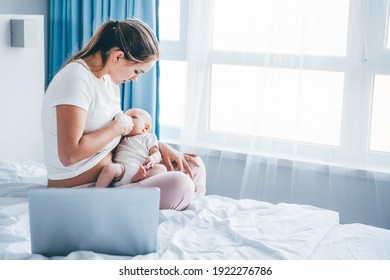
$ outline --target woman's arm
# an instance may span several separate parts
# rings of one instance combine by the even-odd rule
[[[97,153],[115,138],[127,132],[123,124],[119,118],[102,128],[87,134],[83,135],[87,116],[87,112],[79,107],[71,105],[56,105],[57,129],[58,152],[60,161],[64,166],[68,166],[87,158]]]
[[[162,142],[159,142],[159,146],[163,161],[169,172],[175,169],[173,165],[177,166],[177,168],[179,171],[187,173],[191,178],[192,180],[193,178],[194,180],[192,171],[188,162],[192,162],[195,166],[199,167],[199,165],[194,158],[198,155],[190,153],[186,153],[184,154],[177,151],[173,148],[167,144]]]

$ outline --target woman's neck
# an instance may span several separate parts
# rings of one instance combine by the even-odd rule
[[[101,79],[104,75],[108,74],[106,67],[103,66],[102,58],[100,53],[94,53],[96,54],[92,54],[84,58],[83,59],[88,66],[91,72],[99,79]]]

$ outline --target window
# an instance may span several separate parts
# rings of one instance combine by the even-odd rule
[[[389,108],[390,102],[390,75],[376,75],[374,80],[373,99],[372,114],[371,125],[370,150],[374,151],[385,152],[390,152],[390,127],[389,123],[390,117],[390,112]]]
[[[185,61],[180,61],[160,60],[160,91],[162,95],[160,102],[160,107],[162,108],[160,116],[160,124],[181,127],[184,125],[186,95],[187,79],[187,65]]]
[[[344,78],[343,73],[336,72],[308,71],[241,66],[220,65],[214,64],[212,70],[212,77],[209,127],[211,131],[219,131],[301,141],[336,146],[340,145],[340,133],[343,85]],[[227,83],[225,77],[236,77]],[[273,85],[267,85],[271,81]]]
[[[390,171],[390,112],[390,32],[388,0],[358,2],[345,0],[282,0],[278,1],[256,0],[235,1],[231,0],[190,1],[186,0],[160,0],[161,34],[167,33],[169,28],[175,36],[160,37],[163,53],[161,64],[161,136],[167,140],[176,139],[183,127],[188,127],[188,118],[199,118],[196,129],[196,145],[218,148],[219,143],[228,143],[232,151],[253,152],[253,148],[273,140],[272,156],[288,157],[288,152],[293,147],[304,155],[307,160],[319,161],[330,157],[349,165],[359,167],[359,163],[372,165],[377,169]],[[188,32],[189,27],[198,26],[203,32],[193,46],[188,43],[196,32]],[[187,110],[192,106],[199,106],[199,115],[186,116]],[[196,92],[192,89],[200,79],[203,84],[202,88]],[[163,23],[169,18],[175,19],[176,24]],[[192,48],[199,55],[194,60]],[[202,15],[198,21],[197,14]]]
[[[160,18],[159,16],[160,34],[160,39],[165,41],[167,40],[176,41],[180,40],[180,0],[169,0],[171,1],[162,0],[159,9]]]
[[[256,0],[242,0],[238,5],[236,0],[215,0],[214,13],[213,50],[245,51],[265,53],[276,52],[294,54],[301,54],[301,53],[317,55],[337,55],[344,56],[346,51],[348,15],[348,0],[334,1],[313,0],[309,1],[301,0],[278,1]]]
[[[164,129],[161,132],[163,138],[167,131],[170,131],[170,127],[181,127],[184,125],[186,100],[187,80],[186,45],[186,29],[187,25],[185,15],[188,8],[187,1],[179,0],[160,0],[159,11],[160,38],[162,50],[162,56],[160,62],[160,123]]]

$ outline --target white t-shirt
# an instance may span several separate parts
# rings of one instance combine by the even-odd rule
[[[119,87],[112,82],[109,75],[107,75],[100,79],[93,75],[84,61],[80,59],[75,62],[70,63],[57,73],[50,84],[44,97],[41,119],[42,123],[44,147],[44,155],[49,179],[55,180],[72,178],[92,168],[110,152],[120,142],[120,136],[113,140],[95,155],[72,165],[67,167],[63,166],[59,159],[57,144],[57,132],[56,109],[56,105],[73,105],[81,108],[87,112],[87,116],[84,133],[87,133],[101,128],[111,122],[116,113],[120,111],[120,102]]]

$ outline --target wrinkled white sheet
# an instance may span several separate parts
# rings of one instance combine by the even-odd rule
[[[340,225],[338,213],[310,206],[280,203],[276,205],[254,200],[236,200],[220,196],[210,195],[194,200],[186,211],[180,212],[169,210],[160,210],[160,223],[158,233],[158,253],[130,257],[111,256],[84,251],[74,252],[64,257],[55,257],[54,259],[211,259],[390,259],[390,231],[360,224]],[[7,162],[5,166],[0,160],[0,259],[47,259],[43,256],[30,254],[29,224],[27,194],[29,189],[45,187],[45,167],[28,165],[23,167]],[[12,179],[7,181],[7,169],[11,169]]]
[[[46,178],[47,171],[44,165],[40,163],[23,159],[21,159],[17,161],[0,160],[0,183],[17,182],[24,182],[33,183],[46,184],[47,179]]]

